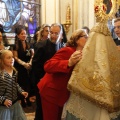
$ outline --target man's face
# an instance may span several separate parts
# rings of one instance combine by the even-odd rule
[[[118,21],[114,23],[114,31],[116,35],[120,38],[120,21]]]
[[[57,40],[60,35],[60,27],[58,26],[52,26],[50,29],[50,36],[51,42],[56,43]]]

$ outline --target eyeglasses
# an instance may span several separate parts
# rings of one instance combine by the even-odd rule
[[[84,37],[86,39],[89,37],[87,35],[84,35],[80,37]]]
[[[50,34],[55,36],[59,36],[60,33],[56,33],[50,32]]]
[[[117,29],[115,28],[120,29],[120,26],[115,26],[114,29]]]

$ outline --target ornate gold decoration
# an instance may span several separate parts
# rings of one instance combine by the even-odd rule
[[[68,33],[71,25],[71,11],[69,3],[68,5],[66,15],[66,21],[67,22],[63,23],[66,33]]]
[[[94,32],[92,31],[96,32],[101,33],[105,35],[109,35],[110,37],[111,34],[108,28],[107,23],[108,20],[114,18],[116,11],[116,1],[115,0],[111,0],[110,6],[111,4],[111,9],[109,13],[108,14],[106,13],[107,9],[107,6],[102,2],[105,0],[97,0],[95,1],[94,10],[96,18],[96,22],[99,24],[95,24],[97,25],[91,29],[91,32]]]
[[[116,1],[115,0],[111,0],[110,6],[111,4],[111,9],[109,13],[107,14],[106,15],[107,7],[103,2],[103,0],[96,0],[95,3],[94,8],[96,19],[97,22],[101,22],[108,21],[108,19],[112,19],[114,17],[116,10]]]
[[[116,1],[115,0],[111,0],[111,8],[109,13],[107,14],[106,12],[107,8],[105,4],[104,5],[103,0],[96,0],[95,3],[94,9],[97,23],[96,24],[91,30],[87,41],[82,52],[82,58],[76,65],[73,70],[72,74],[68,83],[68,89],[75,94],[93,103],[97,106],[101,107],[105,109],[109,112],[115,112],[120,111],[120,54],[118,50],[117,49],[109,30],[107,26],[107,21],[113,17],[114,17],[116,11],[115,8]]]

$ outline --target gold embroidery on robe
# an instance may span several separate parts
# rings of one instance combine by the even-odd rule
[[[77,63],[73,71],[70,79],[68,83],[68,89],[74,93],[81,96],[87,100],[92,102],[100,107],[102,107],[106,109],[110,112],[112,112],[120,110],[120,51],[118,51],[113,39],[112,38],[108,32],[108,28],[107,28],[106,24],[105,24],[101,26],[101,22],[100,24],[97,24],[91,31],[87,42],[83,50],[83,56],[82,60]],[[102,31],[104,32],[104,34],[99,31],[101,27],[104,29],[104,28],[106,29]]]

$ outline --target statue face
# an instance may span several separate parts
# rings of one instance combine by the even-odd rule
[[[109,14],[111,10],[112,6],[112,1],[110,0],[103,0],[104,6],[104,7],[106,10],[106,14]]]

